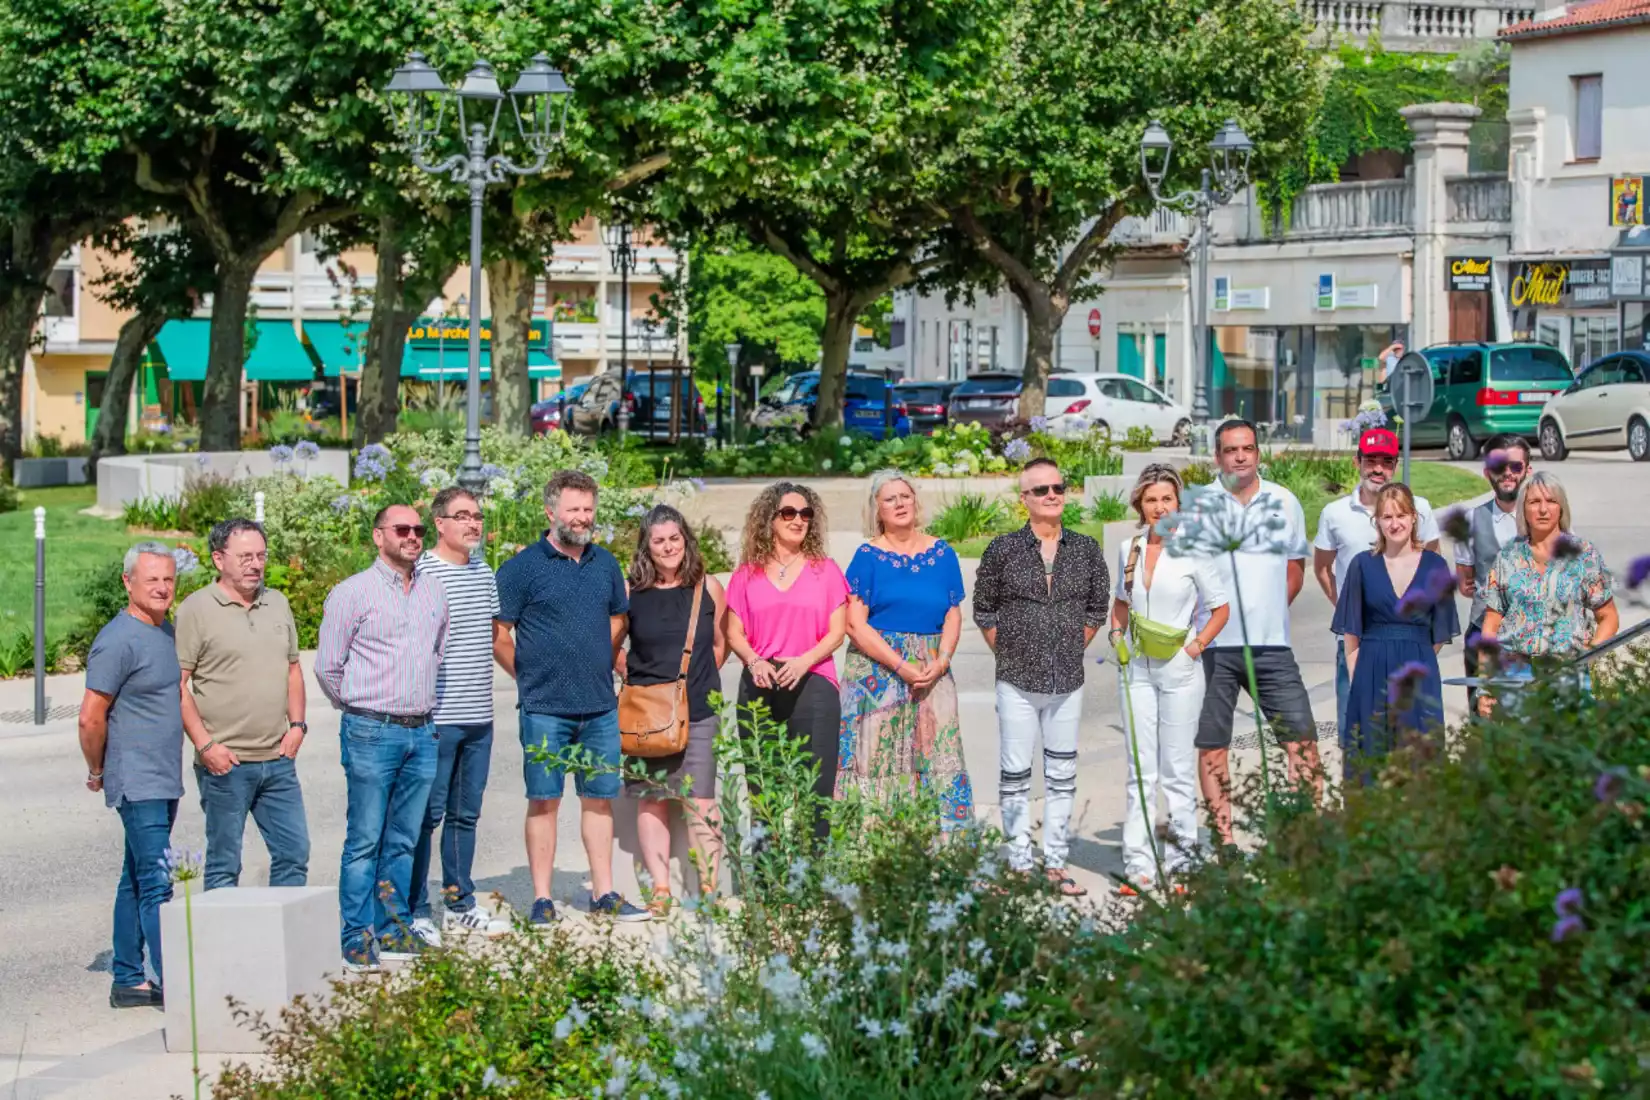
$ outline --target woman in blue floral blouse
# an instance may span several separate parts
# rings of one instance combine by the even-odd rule
[[[1503,547],[1485,582],[1483,592],[1487,609],[1481,633],[1495,639],[1502,656],[1500,676],[1521,679],[1530,678],[1533,658],[1569,659],[1611,638],[1620,627],[1610,575],[1596,547],[1570,533],[1571,515],[1567,495],[1558,478],[1547,472],[1532,473],[1521,488],[1515,510],[1519,537]],[[1488,716],[1494,700],[1481,692],[1478,712]]]
[[[881,800],[901,793],[926,792],[938,800],[942,829],[956,828],[974,817],[971,785],[963,760],[956,688],[949,667],[960,637],[963,578],[956,553],[946,542],[923,533],[921,508],[914,488],[902,473],[888,469],[872,476],[866,526],[870,541],[860,546],[846,572],[850,593],[847,630],[849,641],[842,690],[842,718],[837,790],[838,798],[851,789]]]

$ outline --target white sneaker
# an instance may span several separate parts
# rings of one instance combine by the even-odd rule
[[[421,917],[413,920],[411,927],[412,934],[430,948],[441,948],[441,932],[431,918]]]
[[[488,911],[478,904],[469,909],[461,911],[447,910],[444,915],[443,930],[459,934],[478,934],[488,936],[498,936],[508,934],[513,930],[510,922]]]

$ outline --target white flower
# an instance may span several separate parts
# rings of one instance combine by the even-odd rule
[[[976,937],[968,943],[967,948],[970,955],[977,958],[981,953],[987,949],[986,941],[982,938]]]
[[[941,988],[943,992],[951,993],[960,992],[963,988],[974,988],[976,983],[974,976],[971,972],[958,968],[950,972],[943,983]]]
[[[850,436],[846,434],[839,436],[838,445],[842,447],[847,447],[852,444],[852,440]]]
[[[833,897],[846,908],[851,910],[857,907],[860,897],[860,889],[856,884],[842,882],[827,874],[821,886],[825,892]]]
[[[802,977],[790,967],[788,956],[783,954],[773,955],[764,969],[760,984],[782,1002],[788,1003],[794,1000],[800,995],[802,987]]]
[[[979,1036],[990,1039],[994,1039],[998,1038],[998,1032],[993,1028],[983,1025],[976,1025],[973,1030],[973,1033]]]
[[[929,903],[929,918],[927,924],[928,931],[932,933],[942,933],[952,930],[957,925],[957,915],[950,907],[939,901]]]
[[[681,1094],[681,1088],[679,1084],[672,1079],[666,1078],[659,1082],[661,1090],[672,1100],[676,1100]]]
[[[496,1088],[505,1090],[513,1088],[518,1084],[517,1079],[504,1076],[497,1071],[496,1067],[489,1065],[484,1074],[482,1082],[483,1088],[490,1089]]]
[[[709,1016],[704,1009],[691,1009],[679,1013],[675,1018],[678,1030],[693,1030],[703,1026]]]
[[[891,941],[885,940],[878,943],[877,948],[878,953],[886,957],[901,959],[907,958],[909,954],[909,945],[902,941]]]
[[[814,955],[819,952],[821,945],[821,935],[817,925],[812,927],[802,946],[806,955]]]
[[[1244,508],[1231,494],[1216,486],[1188,487],[1181,510],[1164,517],[1157,525],[1158,532],[1164,536],[1166,553],[1178,557],[1211,556],[1239,551],[1278,554],[1287,553],[1289,546],[1279,533],[1288,525],[1277,503],[1269,497]]]
[[[1001,1003],[1004,1008],[1012,1011],[1021,1007],[1025,1004],[1025,1000],[1024,996],[1015,991],[1011,990],[1004,993],[1001,998]]]
[[[887,1025],[887,1029],[890,1034],[899,1037],[905,1037],[909,1035],[910,1031],[909,1025],[903,1021],[898,1019],[893,1019]]]
[[[574,1028],[571,1020],[566,1016],[558,1020],[554,1027],[553,1032],[554,1038],[558,1041],[563,1041],[569,1038]]]
[[[790,884],[793,889],[799,889],[806,880],[809,865],[807,860],[799,857],[792,862],[789,868]]]
[[[804,1052],[810,1057],[816,1059],[823,1057],[826,1052],[826,1045],[824,1040],[810,1032],[805,1032],[799,1037],[799,1042]]]
[[[758,1053],[766,1054],[771,1052],[774,1046],[775,1038],[772,1032],[768,1031],[763,1033],[757,1037],[753,1044],[754,1050]]]
[[[677,1068],[692,1072],[697,1071],[700,1063],[700,1056],[696,1053],[683,1049],[679,1049],[673,1059],[673,1063]],[[661,1081],[661,1087],[665,1087],[669,1092],[667,1084]]]
[[[452,482],[450,476],[446,471],[433,467],[424,471],[420,478],[421,485],[426,488],[444,487]]]
[[[822,461],[821,468],[824,470],[830,470],[833,464],[829,458]]]
[[[866,1017],[862,1017],[857,1026],[864,1031],[868,1038],[879,1039],[884,1035],[884,1025],[879,1021]]]
[[[771,1100],[770,1095],[766,1090],[759,1090],[755,1095],[754,1100]]]
[[[1019,1052],[1022,1057],[1028,1058],[1035,1054],[1037,1047],[1036,1040],[1028,1037],[1021,1040],[1018,1046]]]

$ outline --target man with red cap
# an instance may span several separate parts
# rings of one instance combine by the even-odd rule
[[[1374,549],[1376,527],[1372,509],[1377,492],[1394,479],[1400,453],[1398,436],[1386,427],[1367,428],[1359,436],[1357,464],[1361,480],[1351,493],[1324,506],[1314,542],[1314,575],[1333,608],[1350,565],[1357,554]],[[1429,550],[1438,551],[1440,532],[1429,502],[1418,495],[1414,498],[1417,514],[1417,535]],[[1344,711],[1350,683],[1343,641],[1337,641],[1337,723],[1344,735]]]

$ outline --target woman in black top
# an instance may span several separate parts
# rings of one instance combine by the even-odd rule
[[[724,629],[726,602],[723,586],[706,572],[692,529],[679,511],[667,505],[656,505],[642,518],[637,549],[629,569],[628,651],[621,653],[619,671],[628,683],[642,685],[672,682],[678,677],[696,587],[705,585],[688,672],[689,740],[683,753],[643,761],[652,783],[628,782],[628,792],[638,798],[638,842],[645,865],[654,883],[649,908],[662,916],[670,907],[670,802],[658,785],[681,794],[685,778],[692,778],[686,792],[696,806],[689,823],[702,877],[701,893],[714,892],[719,872],[720,840],[717,815],[714,745],[719,719],[708,698],[720,689],[719,669],[727,654]]]

